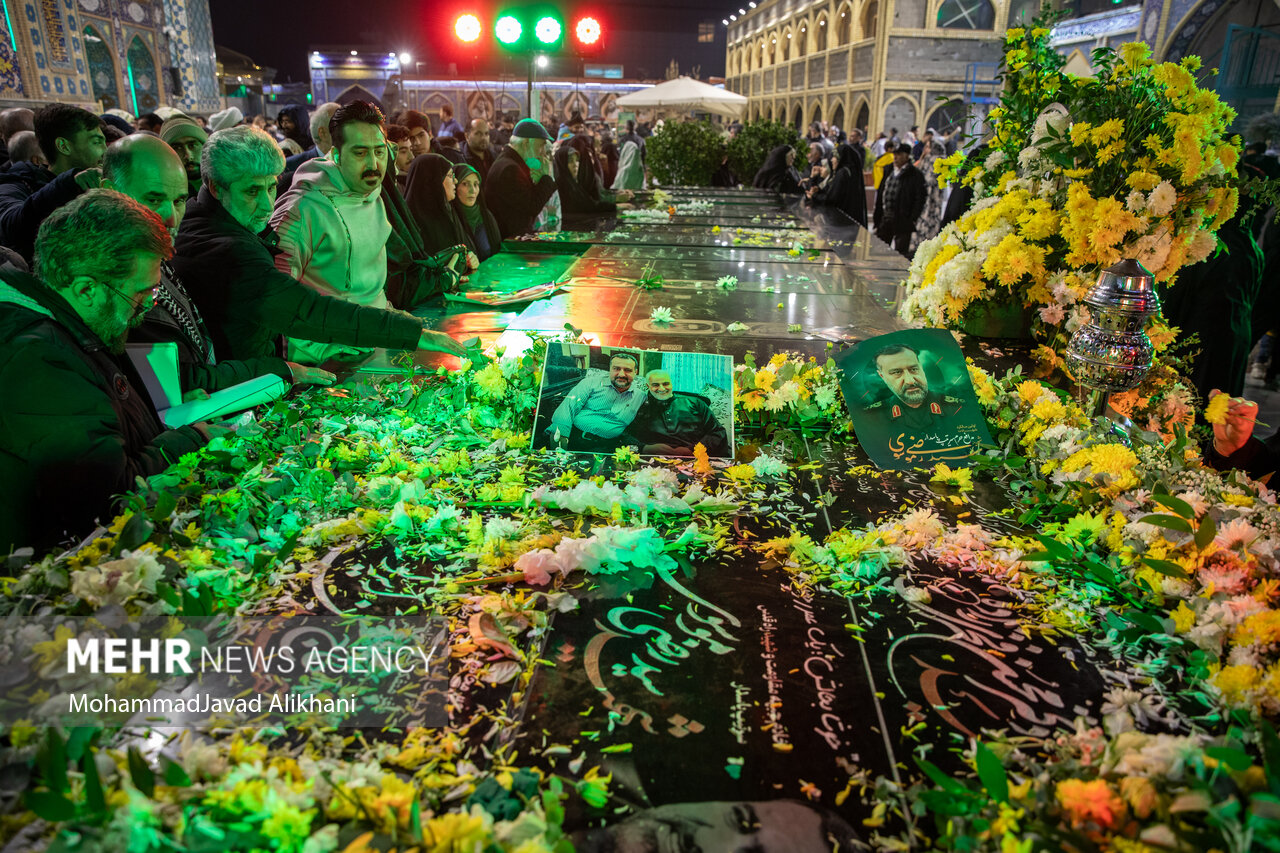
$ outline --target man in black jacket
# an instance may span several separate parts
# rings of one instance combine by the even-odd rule
[[[646,379],[649,394],[625,433],[626,442],[638,447],[641,454],[692,456],[697,445],[702,444],[710,457],[723,457],[731,454],[726,430],[715,417],[706,399],[698,394],[673,391],[671,373],[658,369],[649,372]]]
[[[331,384],[335,377],[329,372],[269,356],[241,361],[216,359],[214,346],[199,310],[168,261],[161,266],[161,277],[154,305],[130,335],[130,343],[176,342],[180,383],[185,394],[217,391],[273,372],[288,382]],[[177,154],[165,143],[148,134],[137,133],[120,140],[108,149],[103,162],[103,186],[123,193],[157,214],[174,240],[184,216],[187,198],[186,172]]]
[[[0,174],[0,243],[16,251],[30,264],[33,260],[34,242],[41,223],[55,210],[88,189],[98,186],[100,174],[97,169],[106,146],[101,120],[84,109],[62,104],[51,104],[39,110],[34,119],[35,131],[49,167],[32,164],[15,164]]]
[[[189,204],[180,228],[173,265],[203,313],[217,350],[222,357],[248,359],[282,354],[282,336],[363,347],[414,348],[463,355],[466,348],[447,335],[425,329],[420,319],[398,311],[357,305],[310,288],[275,267],[275,234],[265,230],[273,211],[276,182],[285,160],[274,140],[263,131],[243,125],[213,134],[202,152],[203,185],[197,199]]]
[[[110,517],[112,496],[132,488],[136,477],[153,475],[209,440],[208,428],[201,424],[166,431],[128,357],[120,357],[128,331],[149,308],[162,261],[172,253],[169,237],[157,216],[121,194],[93,189],[49,215],[36,240],[37,277],[0,269],[0,399],[0,483],[0,554],[22,546],[45,548],[90,532],[95,520]]]
[[[885,166],[876,199],[873,217],[873,228],[877,236],[907,258],[911,258],[910,242],[917,221],[923,210],[926,199],[926,186],[923,173],[910,162],[911,150],[910,144],[902,143],[895,150],[893,163]]]
[[[475,168],[480,175],[482,185],[487,181],[489,172],[495,160],[495,153],[490,144],[490,135],[489,124],[485,119],[477,118],[470,122],[462,149],[463,162]]]
[[[482,185],[485,202],[497,221],[503,239],[532,231],[536,218],[556,190],[556,186],[548,156],[550,136],[540,123],[527,117],[516,124],[509,146],[495,159],[488,179]]]

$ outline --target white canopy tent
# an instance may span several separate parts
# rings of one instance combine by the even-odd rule
[[[707,112],[731,118],[740,118],[748,102],[747,97],[686,77],[682,76],[663,83],[625,95],[617,99],[618,107],[629,110],[648,108],[686,109]]]

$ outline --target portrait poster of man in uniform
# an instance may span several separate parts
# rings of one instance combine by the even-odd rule
[[[929,468],[942,461],[953,467],[965,464],[979,444],[991,442],[984,418],[971,383],[964,356],[951,334],[943,330],[922,329],[896,332],[863,341],[835,359],[842,370],[841,386],[860,445],[878,467],[896,469]]]
[[[628,446],[641,455],[692,456],[700,443],[712,458],[733,458],[732,357],[727,355],[646,351],[620,347],[598,347],[572,343],[552,343],[546,356],[533,437],[533,448],[560,448],[580,453],[609,454]]]

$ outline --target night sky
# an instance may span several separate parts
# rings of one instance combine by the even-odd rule
[[[278,69],[276,82],[307,80],[307,50],[314,45],[357,46],[410,52],[416,60],[427,59],[432,73],[438,73],[455,61],[465,76],[468,68],[484,69],[487,57],[459,50],[451,25],[457,15],[470,11],[492,21],[492,11],[515,4],[468,3],[449,0],[440,3],[403,0],[309,0],[299,3],[264,3],[260,0],[212,0],[211,6],[215,43],[249,55],[256,63]],[[670,60],[678,60],[682,74],[701,64],[701,77],[723,76],[726,32],[720,21],[737,8],[732,0],[590,0],[584,3],[555,5],[565,12],[589,11],[603,21],[608,39],[606,51],[596,61],[623,64],[627,77],[661,78]],[[715,22],[715,41],[710,44],[697,42],[698,23],[706,20]]]

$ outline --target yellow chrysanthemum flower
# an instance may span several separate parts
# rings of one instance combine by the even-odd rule
[[[1211,424],[1221,424],[1225,423],[1227,414],[1231,403],[1231,397],[1226,394],[1218,394],[1211,399],[1205,410],[1204,416],[1206,421]]]

